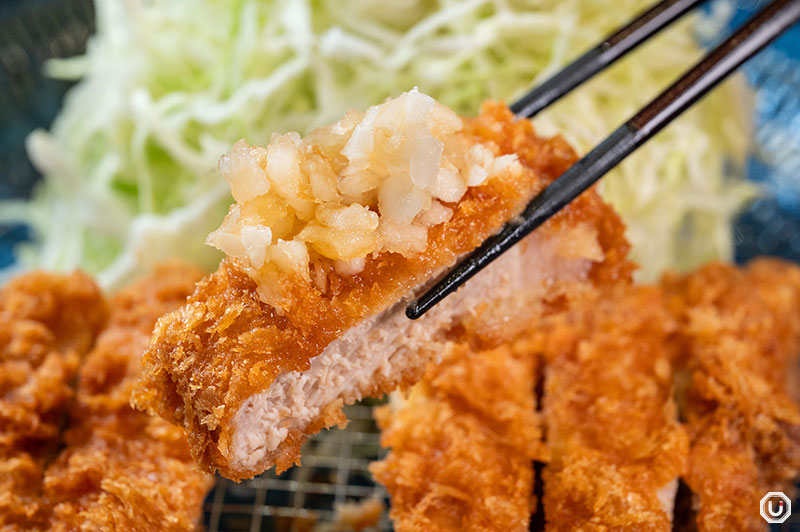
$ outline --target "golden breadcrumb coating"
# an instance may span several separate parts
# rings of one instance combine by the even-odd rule
[[[89,278],[82,274],[67,276],[33,273],[10,282],[0,293],[0,378],[0,449],[30,448],[40,441],[46,441],[58,437],[62,408],[71,396],[70,382],[75,376],[81,356],[91,347],[97,332],[105,320],[106,308],[99,290]]]
[[[533,460],[545,458],[534,395],[537,359],[522,341],[487,351],[475,351],[467,343],[450,344],[439,363],[429,365],[424,378],[412,388],[408,397],[398,406],[385,406],[376,410],[376,417],[382,430],[381,444],[392,449],[385,459],[370,466],[370,470],[378,481],[386,486],[391,497],[390,514],[397,532],[430,531],[527,531],[532,510]]]
[[[180,428],[135,410],[129,404],[130,391],[141,369],[141,356],[148,343],[156,319],[183,303],[201,277],[199,270],[186,266],[174,264],[158,267],[153,275],[122,291],[111,300],[109,321],[81,369],[76,399],[71,409],[71,424],[64,436],[65,448],[47,469],[44,480],[44,495],[52,506],[51,530],[90,530],[185,531],[199,528],[204,497],[212,485],[212,478],[198,471],[192,462],[185,436]]]
[[[392,252],[369,256],[361,273],[341,275],[321,258],[315,263],[315,284],[287,274],[282,280],[287,312],[280,312],[260,300],[255,283],[234,259],[224,259],[218,271],[202,281],[185,306],[157,322],[152,343],[145,355],[145,372],[134,395],[135,406],[180,424],[187,430],[195,459],[208,471],[218,470],[226,477],[240,479],[260,473],[262,469],[244,469],[232,463],[233,417],[246,399],[269,388],[279,374],[291,371],[304,372],[328,344],[369,316],[376,315],[398,301],[460,255],[472,249],[521,211],[530,198],[577,160],[575,154],[562,138],[543,139],[535,134],[529,121],[515,121],[506,106],[487,102],[478,118],[465,119],[464,135],[477,141],[493,143],[496,155],[516,153],[523,167],[469,189],[459,203],[447,205],[454,211],[450,220],[429,229],[427,250],[410,258]],[[587,223],[594,227],[604,260],[594,263],[589,275],[597,281],[629,278],[633,266],[625,259],[628,247],[620,220],[592,189],[540,229],[545,232]],[[302,431],[292,429],[279,447],[276,463],[279,472],[299,461],[299,449],[309,434],[344,421],[340,401],[329,404],[320,416]],[[380,395],[399,385],[410,385],[421,376],[418,368],[409,368],[408,372],[375,382],[371,394]]]
[[[670,309],[679,322],[678,359],[684,368],[684,411],[691,440],[689,471],[684,479],[696,497],[698,529],[702,532],[767,530],[766,524],[759,514],[758,501],[769,491],[782,491],[791,495],[800,471],[800,410],[791,395],[797,391],[796,364],[800,349],[800,267],[776,260],[761,259],[741,269],[729,265],[711,264],[686,276],[668,275],[662,282]]]
[[[213,481],[194,467],[183,430],[160,419],[148,417],[129,406],[130,390],[141,368],[141,357],[157,317],[179,306],[202,275],[191,267],[172,265],[158,268],[154,275],[120,293],[107,305],[94,283],[82,273],[65,276],[29,274],[9,284],[0,295],[0,351],[4,370],[2,414],[25,408],[24,425],[1,423],[3,448],[0,452],[0,530],[106,531],[193,530],[199,527],[204,497]],[[80,356],[94,345],[83,361]]]
[[[10,281],[0,292],[0,529],[20,530],[36,528],[45,522],[47,509],[40,499],[43,469],[47,460],[56,451],[67,406],[73,395],[71,384],[76,375],[81,358],[91,346],[97,333],[106,319],[106,307],[100,291],[90,278],[82,274],[62,275],[32,273]]]
[[[678,477],[685,471],[688,448],[687,434],[678,424],[676,407],[672,399],[672,372],[667,339],[676,326],[664,307],[660,292],[655,288],[618,285],[560,314],[551,316],[537,327],[545,360],[544,415],[547,444],[552,456],[544,471],[544,510],[547,531],[602,530],[670,531],[673,500]]]
[[[800,267],[775,260],[758,260],[743,268],[713,263],[690,275],[667,275],[660,286],[632,287],[619,284],[572,299],[534,325],[528,352],[545,354],[544,425],[550,460],[543,473],[546,530],[670,530],[676,481],[681,476],[696,496],[691,524],[682,519],[679,525],[702,531],[767,530],[757,504],[767,491],[782,491],[791,495],[800,472],[800,419],[797,402],[797,356],[800,352]],[[470,405],[432,386],[428,375],[395,411],[385,407],[380,414],[384,443],[393,447],[387,459],[372,466],[377,479],[388,486],[397,530],[470,529],[461,521],[486,500],[481,479],[494,480],[520,453],[509,452],[502,463],[487,457],[487,448],[475,437],[486,425],[469,425],[476,415]],[[451,380],[465,387],[465,398],[481,397],[471,372],[488,373],[474,354],[460,359],[461,373]],[[511,372],[492,394],[479,407],[504,409],[503,394],[509,385]],[[679,425],[675,395],[687,423]],[[495,506],[483,512],[499,512],[506,506]],[[433,364],[427,374],[436,375],[439,369]],[[492,525],[480,524],[476,528],[492,530]],[[498,529],[514,528],[504,523]]]

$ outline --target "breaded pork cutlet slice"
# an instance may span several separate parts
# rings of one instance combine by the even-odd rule
[[[199,471],[193,463],[186,438],[181,428],[133,409],[129,404],[131,388],[141,369],[141,356],[148,344],[156,318],[177,308],[192,291],[201,274],[195,268],[175,264],[160,267],[150,276],[124,290],[111,299],[109,321],[80,370],[75,402],[70,407],[70,425],[63,438],[64,448],[45,472],[43,497],[52,508],[48,528],[53,531],[90,530],[182,531],[201,529],[202,503],[213,482],[213,477]]]
[[[678,476],[685,472],[689,439],[677,420],[677,409],[673,399],[671,359],[667,341],[676,326],[664,306],[660,291],[653,287],[634,287],[617,285],[602,295],[546,320],[540,330],[545,358],[544,415],[546,440],[552,459],[544,470],[544,511],[547,531],[603,530],[670,531]]]
[[[0,530],[33,530],[46,524],[47,510],[40,497],[44,464],[57,449],[68,404],[73,395],[72,385],[82,357],[91,347],[106,318],[106,306],[99,289],[87,276],[81,274],[63,275],[32,273],[9,282],[0,292]]]
[[[727,265],[712,264],[686,276],[666,276],[663,284],[670,308],[679,322],[680,361],[683,367],[683,409],[690,436],[689,468],[685,481],[693,493],[699,532],[763,531],[769,528],[760,515],[758,502],[769,491],[781,491],[791,496],[800,470],[800,410],[792,395],[798,391],[797,358],[800,353],[800,267],[775,260],[761,259],[742,269]]]
[[[536,409],[535,398],[538,359],[521,340],[486,351],[476,351],[466,343],[448,344],[440,363],[429,365],[423,379],[412,387],[408,397],[376,410],[376,416],[382,431],[381,444],[392,449],[383,461],[372,464],[370,469],[376,479],[387,487],[391,498],[391,518],[397,532],[474,531],[527,531],[535,503],[533,499],[533,460],[545,459],[540,422]]]
[[[444,346],[445,332],[466,319],[486,338],[502,337],[526,325],[539,308],[589,279],[629,277],[622,223],[592,190],[419,321],[409,321],[404,314],[405,302],[517,214],[533,196],[577,159],[564,140],[538,138],[528,121],[515,121],[507,107],[489,102],[477,118],[462,119],[424,94],[413,91],[362,112],[351,112],[335,125],[312,132],[304,140],[294,133],[275,137],[266,149],[239,143],[219,163],[237,201],[221,226],[208,240],[227,253],[217,272],[202,281],[185,306],[159,321],[145,359],[145,372],[134,398],[135,405],[186,427],[197,462],[232,479],[251,477],[275,465],[280,471],[299,461],[300,446],[310,434],[345,421],[341,405],[412,384],[422,376],[426,363]]]

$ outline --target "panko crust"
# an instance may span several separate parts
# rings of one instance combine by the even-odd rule
[[[57,448],[66,411],[73,396],[72,383],[76,376],[81,359],[94,342],[95,336],[106,320],[107,309],[99,289],[90,278],[83,274],[61,275],[33,272],[9,282],[0,292],[0,529],[33,529],[46,521],[47,508],[40,499],[43,470],[47,461]]]
[[[662,282],[669,307],[679,323],[677,358],[684,372],[683,409],[691,439],[689,467],[685,480],[696,497],[698,529],[702,532],[733,530],[765,530],[766,526],[758,511],[758,501],[769,491],[782,491],[791,495],[800,472],[800,410],[793,394],[797,392],[797,358],[800,353],[800,266],[774,259],[759,259],[742,268],[714,263],[685,276],[667,275]]]
[[[429,365],[424,377],[401,403],[376,409],[376,417],[382,431],[381,444],[392,449],[385,459],[370,466],[370,470],[378,481],[386,486],[391,497],[391,518],[397,532],[465,530],[470,531],[527,531],[531,513],[536,503],[532,500],[533,476],[533,460],[546,458],[534,396],[538,358],[527,349],[528,343],[520,341],[487,351],[476,351],[466,343],[450,344],[440,363]]]
[[[140,358],[158,316],[181,305],[202,274],[193,268],[173,265],[158,268],[153,276],[120,293],[108,305],[94,282],[83,273],[66,276],[32,273],[11,282],[0,293],[0,354],[2,358],[0,416],[12,412],[19,423],[0,422],[0,529],[69,531],[84,530],[184,531],[199,528],[203,498],[212,485],[212,478],[194,469],[185,436],[180,428],[132,409],[129,404],[130,390],[141,368]]]
[[[537,327],[541,349],[545,356],[544,416],[548,447],[553,457],[543,472],[546,527],[548,531],[596,530],[667,531],[671,529],[671,510],[666,511],[658,491],[673,482],[686,470],[688,439],[677,418],[677,408],[673,401],[671,356],[667,341],[677,326],[664,307],[660,291],[655,287],[636,287],[616,285],[605,290],[564,312],[550,317]]]
[[[81,369],[75,402],[70,409],[72,423],[64,435],[65,448],[45,471],[44,496],[52,506],[51,530],[93,530],[180,531],[195,530],[201,527],[202,503],[213,482],[212,478],[194,468],[185,436],[180,428],[135,410],[129,404],[130,391],[141,369],[141,354],[147,346],[156,319],[183,303],[202,274],[194,268],[175,263],[161,266],[149,277],[120,292],[111,300],[109,321]]]
[[[486,103],[479,117],[465,120],[464,134],[478,141],[494,143],[496,154],[516,153],[523,164],[523,172],[506,171],[501,178],[487,180],[484,185],[470,188],[459,203],[447,205],[455,211],[450,220],[429,230],[427,251],[409,259],[395,253],[368,257],[363,272],[350,276],[336,275],[332,264],[318,266],[327,279],[325,292],[321,292],[315,284],[287,275],[280,290],[286,295],[284,314],[261,302],[252,279],[234,259],[224,259],[217,272],[202,281],[185,306],[158,321],[150,347],[145,355],[145,371],[132,399],[136,407],[178,423],[187,430],[195,459],[208,471],[218,471],[227,478],[239,479],[259,474],[261,470],[242,470],[232,463],[232,419],[245,399],[268,388],[281,372],[308,370],[311,360],[331,342],[365,318],[383,311],[464,253],[470,251],[521,211],[530,198],[576,161],[575,153],[561,137],[544,139],[536,135],[529,121],[516,121],[506,107],[497,103]],[[621,220],[591,189],[542,228],[546,232],[586,222],[595,227],[605,260],[594,264],[589,276],[604,283],[630,277],[633,265],[625,259],[628,249]],[[311,432],[343,420],[335,405],[330,405],[325,414],[303,432],[295,431],[278,449],[276,458],[279,471],[297,461],[301,444]],[[375,384],[375,394],[386,393],[398,384],[409,383],[420,376],[414,372]]]

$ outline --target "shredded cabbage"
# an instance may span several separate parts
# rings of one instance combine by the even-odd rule
[[[97,274],[103,285],[112,289],[156,263],[175,254],[210,269],[219,258],[215,250],[202,244],[206,235],[219,225],[231,200],[215,168],[219,156],[240,138],[265,146],[274,132],[305,131],[339,119],[349,107],[362,109],[416,86],[461,113],[474,113],[484,98],[513,99],[650,3],[646,0],[235,0],[96,0],[97,30],[84,56],[49,62],[46,72],[53,77],[82,80],[71,91],[50,131],[35,131],[28,139],[30,157],[45,177],[30,201],[0,205],[0,221],[21,221],[30,225],[38,238],[18,251],[20,264],[58,270],[80,267]],[[644,265],[643,277],[651,277],[666,267],[686,268],[713,257],[727,258],[731,255],[730,219],[751,191],[732,170],[745,152],[748,132],[740,91],[729,83],[671,126],[605,179],[601,191],[627,221],[636,259]],[[586,151],[700,55],[687,20],[542,115],[537,122],[543,130],[558,130]]]

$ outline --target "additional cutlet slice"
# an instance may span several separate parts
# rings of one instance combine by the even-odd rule
[[[544,510],[547,531],[614,530],[669,531],[678,476],[685,471],[688,447],[687,435],[677,421],[677,409],[672,398],[672,373],[667,338],[674,331],[675,323],[666,311],[659,290],[651,287],[615,286],[598,296],[546,320],[539,328],[545,360],[544,414],[546,439],[552,458],[544,471]]]
[[[392,191],[362,193],[363,198],[335,211],[311,192],[322,187],[314,179],[330,176],[335,190],[352,189],[353,174],[368,179],[387,165],[359,166],[357,175],[346,165],[348,148],[331,149],[326,140],[349,131],[350,139],[365,139],[350,115],[324,133],[314,132],[305,140],[289,136],[277,139],[267,151],[237,146],[221,165],[223,172],[239,172],[232,182],[234,197],[250,198],[234,208],[213,242],[232,251],[216,273],[202,281],[186,305],[159,321],[145,359],[145,374],[134,396],[135,405],[183,425],[189,433],[194,457],[205,468],[235,479],[253,476],[276,464],[279,471],[299,462],[299,448],[310,434],[344,421],[340,406],[370,395],[379,395],[418,380],[431,357],[442,349],[446,330],[466,320],[478,336],[495,343],[527,325],[538,311],[590,280],[628,279],[633,266],[624,259],[628,248],[619,217],[590,190],[524,242],[472,280],[468,285],[415,323],[404,318],[404,301],[519,213],[530,198],[574,162],[577,156],[562,139],[537,137],[528,121],[516,121],[505,106],[489,103],[477,118],[463,120],[460,131],[440,142],[446,154],[452,145],[479,148],[484,171],[466,163],[459,179],[485,178],[465,188],[457,201],[434,200],[415,185],[396,197],[407,208],[409,195],[429,200],[431,206],[408,225],[397,224]],[[294,156],[313,166],[298,192],[286,195],[287,184],[271,174],[284,171]],[[374,246],[366,256],[339,255],[319,241],[332,230],[332,242],[367,242]],[[296,221],[289,225],[275,221],[253,223],[253,210],[264,203],[263,218],[286,212]],[[351,233],[335,229],[351,218],[362,220]],[[332,226],[326,228],[303,219],[314,212]],[[379,120],[381,111],[368,110],[359,124]],[[372,140],[391,144],[397,136],[386,133]],[[369,220],[378,224],[375,235],[365,233]],[[408,175],[417,158],[413,161],[399,159]],[[440,170],[452,180],[455,165]],[[430,154],[423,148],[420,157],[427,161]]]
[[[106,317],[106,307],[99,289],[87,276],[81,274],[59,275],[32,273],[9,282],[0,292],[0,527],[4,530],[31,530],[43,525],[47,515],[47,509],[40,499],[42,473],[46,460],[56,451],[68,403],[73,395],[72,385],[82,356],[91,346]]]
[[[34,273],[12,280],[0,293],[0,388],[0,449],[36,447],[39,440],[51,440],[58,437],[63,407],[72,394],[70,382],[75,376],[81,357],[91,346],[106,316],[105,304],[99,290],[90,278],[80,274],[65,276]]]
[[[386,486],[391,497],[391,516],[397,532],[430,531],[527,531],[532,510],[533,476],[533,460],[545,458],[539,419],[536,410],[535,393],[537,357],[527,350],[524,341],[486,351],[476,351],[466,344],[449,344],[440,362],[429,366],[423,379],[412,388],[407,398],[389,406],[379,408],[375,414],[382,431],[381,444],[392,449],[383,461],[372,464],[370,469],[377,480]]]
[[[65,448],[47,469],[44,480],[44,497],[52,507],[50,530],[132,530],[185,531],[199,528],[204,497],[212,485],[212,478],[196,469],[192,461],[185,435],[180,428],[135,410],[129,404],[130,391],[141,369],[141,355],[147,346],[156,319],[183,303],[201,277],[200,272],[190,267],[173,264],[158,268],[153,275],[122,291],[111,300],[109,321],[80,370],[76,399],[70,410],[71,424],[64,436]]]
[[[766,530],[766,524],[759,514],[758,502],[768,491],[781,491],[791,494],[800,469],[800,411],[792,396],[797,390],[797,358],[800,353],[800,267],[776,260],[761,259],[741,269],[728,265],[712,264],[686,276],[668,275],[662,282],[669,306],[679,323],[679,359],[684,369],[683,409],[691,439],[689,467],[685,480],[695,495],[698,528],[701,532]]]

